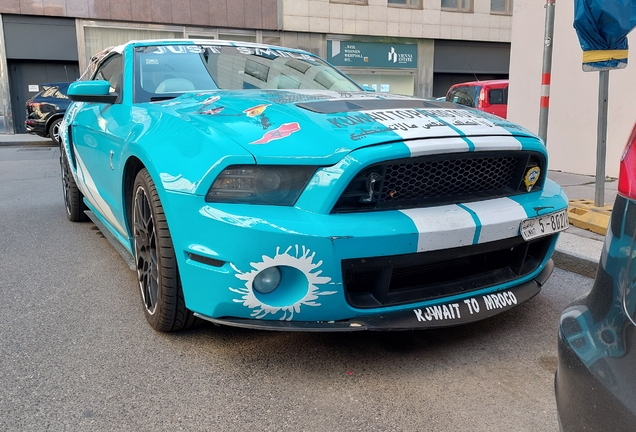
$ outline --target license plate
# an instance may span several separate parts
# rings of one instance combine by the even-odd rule
[[[569,227],[567,209],[546,215],[522,221],[521,228],[521,234],[525,241],[548,235],[565,230]]]

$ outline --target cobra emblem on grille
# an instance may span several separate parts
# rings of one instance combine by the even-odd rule
[[[360,201],[366,203],[370,203],[375,201],[374,194],[376,185],[382,178],[380,174],[373,172],[367,178],[366,186],[367,185],[368,196],[364,198],[360,198]]]

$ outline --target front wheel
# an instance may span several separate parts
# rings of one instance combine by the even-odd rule
[[[197,322],[197,318],[186,308],[184,299],[174,250],[164,212],[154,183],[147,171],[143,168],[138,174],[135,179],[132,205],[133,209],[133,221],[134,255],[139,285],[146,319],[155,330],[165,332],[181,330],[192,326]]]

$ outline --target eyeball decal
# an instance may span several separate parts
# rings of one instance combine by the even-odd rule
[[[242,272],[232,264],[232,268],[236,271],[236,278],[245,281],[245,286],[240,288],[230,288],[231,291],[241,295],[241,299],[234,299],[234,302],[241,303],[246,307],[253,309],[252,318],[261,319],[270,314],[275,315],[282,311],[281,321],[291,321],[295,313],[299,313],[302,306],[322,306],[316,301],[320,296],[333,295],[338,291],[320,291],[319,286],[330,283],[332,278],[321,276],[322,271],[319,269],[323,261],[314,262],[315,254],[304,246],[300,248],[297,244],[294,249],[291,245],[281,254],[280,247],[276,247],[276,254],[272,257],[263,255],[261,262],[250,263],[253,270]],[[274,266],[293,268],[303,274],[307,281],[306,293],[300,295],[293,301],[286,305],[270,305],[265,303],[267,295],[258,296],[253,289],[253,281],[261,271]]]

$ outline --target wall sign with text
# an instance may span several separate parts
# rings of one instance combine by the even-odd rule
[[[413,69],[417,69],[417,44],[395,44],[362,42],[340,41],[327,40],[327,53],[328,61],[335,66],[374,68],[390,68]]]

